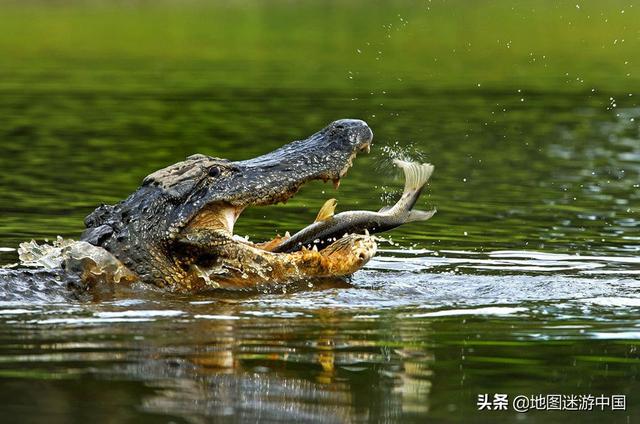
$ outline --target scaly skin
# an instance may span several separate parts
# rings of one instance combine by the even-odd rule
[[[144,179],[142,186],[125,200],[113,206],[102,205],[85,219],[87,229],[80,240],[106,249],[141,280],[174,291],[196,291],[215,287],[240,288],[312,277],[329,277],[350,275],[365,264],[375,253],[377,247],[371,237],[353,235],[339,240],[321,251],[301,251],[279,255],[268,251],[276,243],[254,244],[237,240],[233,235],[233,225],[240,214],[247,206],[272,204],[289,200],[305,182],[316,179],[338,181],[346,172],[357,152],[369,149],[373,134],[365,122],[357,120],[339,120],[304,140],[292,142],[268,154],[245,161],[234,161],[195,154],[186,160],[155,172]]]

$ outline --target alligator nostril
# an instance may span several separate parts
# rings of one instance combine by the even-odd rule
[[[342,124],[338,124],[334,127],[337,129],[343,129],[346,127]]]

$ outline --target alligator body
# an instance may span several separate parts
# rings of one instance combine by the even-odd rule
[[[336,121],[306,139],[290,143],[270,153],[249,160],[233,161],[198,154],[153,173],[145,178],[141,186],[125,200],[115,205],[101,205],[85,219],[86,230],[80,240],[110,252],[136,279],[175,291],[194,291],[213,288],[242,288],[270,282],[313,277],[331,277],[349,275],[361,267],[376,253],[376,243],[367,235],[349,235],[321,250],[304,250],[288,253],[273,253],[268,250],[281,242],[282,238],[261,244],[254,244],[233,235],[233,228],[237,218],[246,207],[257,205],[269,205],[285,201],[294,195],[302,185],[311,180],[332,180],[336,185],[347,171],[357,153],[369,149],[373,135],[365,121],[344,119]]]

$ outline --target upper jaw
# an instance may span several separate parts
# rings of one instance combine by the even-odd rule
[[[368,152],[373,138],[373,133],[365,121],[353,119],[343,119],[334,122],[306,139],[292,142],[270,153],[248,160],[231,163],[238,171],[230,183],[224,200],[232,205],[244,207],[251,205],[268,205],[286,201],[294,195],[302,185],[312,180],[334,181],[335,186],[339,185],[340,178],[345,175],[357,153],[363,151]]]

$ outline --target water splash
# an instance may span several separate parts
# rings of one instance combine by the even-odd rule
[[[52,244],[46,243],[39,244],[34,240],[20,244],[18,250],[20,265],[32,268],[43,268],[47,270],[57,270],[64,269],[81,276],[82,280],[91,285],[102,283],[107,284],[136,281],[137,277],[114,256],[106,250],[83,241],[76,241],[72,239],[64,239],[59,236]]]

